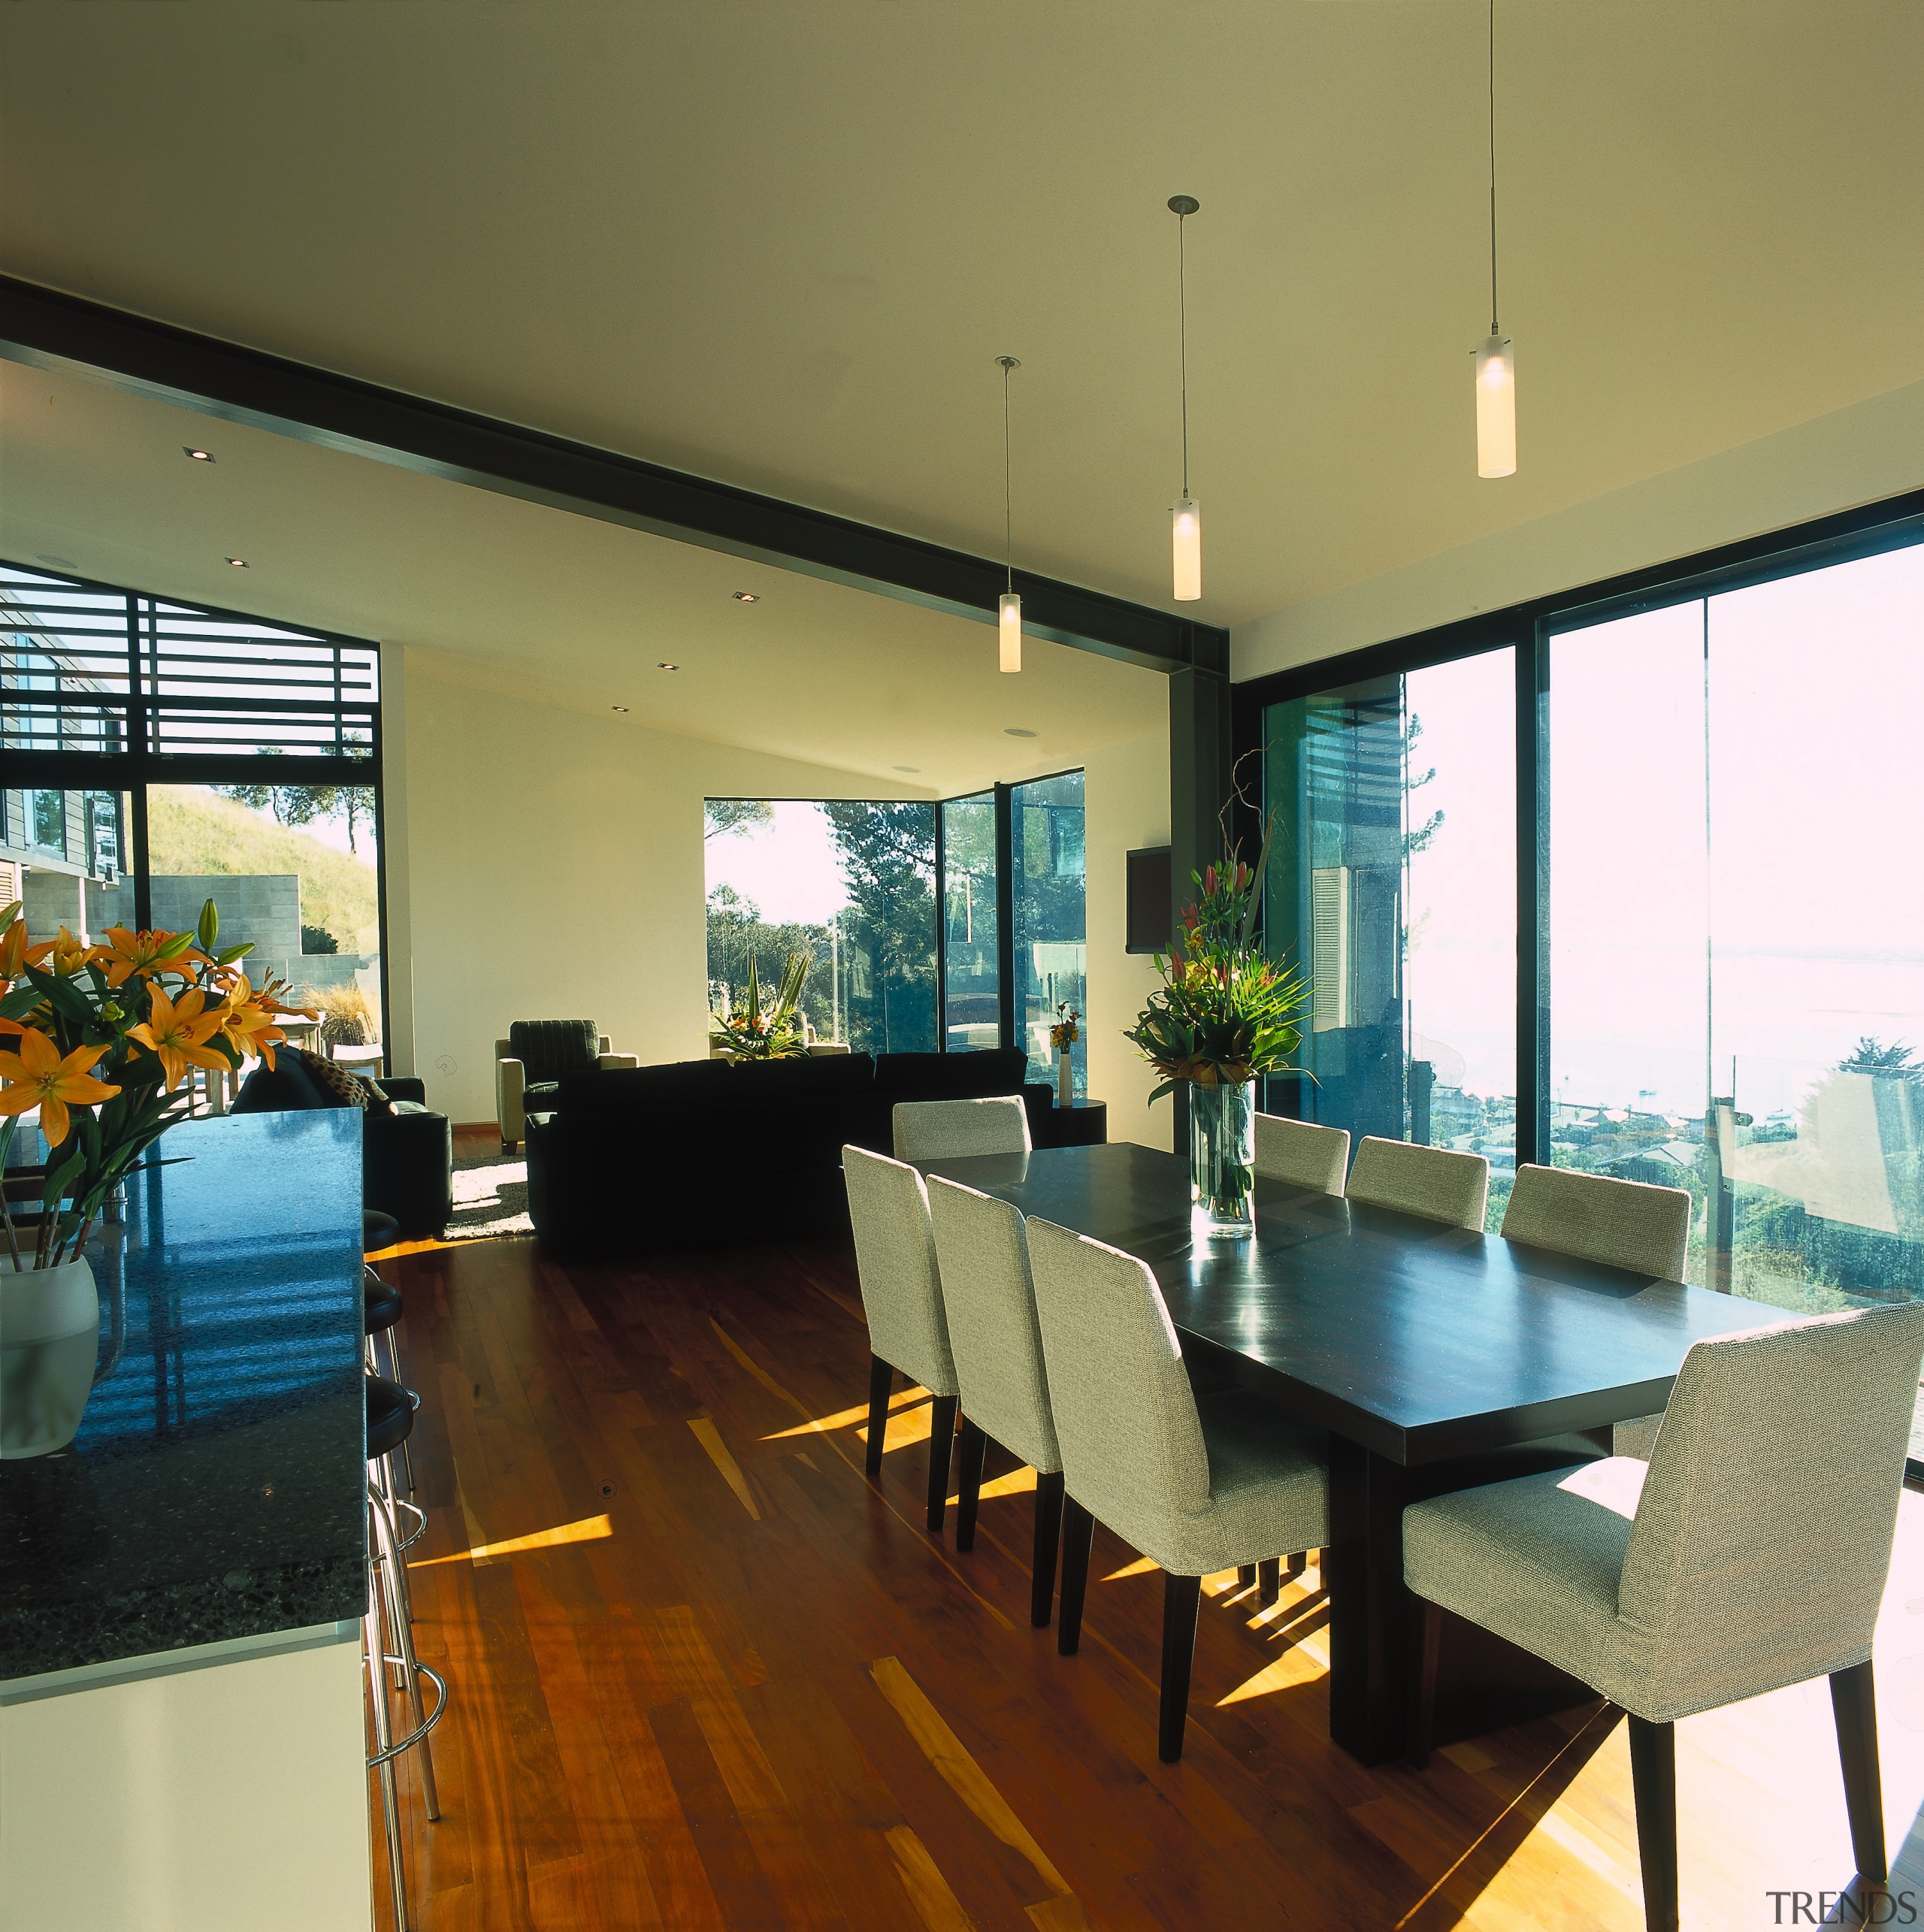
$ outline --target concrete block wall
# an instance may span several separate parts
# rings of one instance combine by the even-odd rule
[[[194,927],[206,899],[215,899],[221,914],[220,943],[223,947],[252,941],[257,956],[286,957],[301,954],[300,880],[295,875],[225,875],[202,877],[156,875],[151,880],[152,921],[157,929],[178,931]]]

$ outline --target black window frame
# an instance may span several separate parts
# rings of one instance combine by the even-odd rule
[[[1550,641],[1559,633],[1924,543],[1924,490],[1919,490],[1557,594],[1552,594],[1237,683],[1232,687],[1232,729],[1236,758],[1263,758],[1264,715],[1269,706],[1375,677],[1399,676],[1510,647],[1515,651],[1517,913],[1516,1158],[1519,1164],[1538,1162],[1549,1143],[1549,1061],[1547,763]],[[1260,815],[1253,797],[1238,797],[1236,832],[1253,851]]]
[[[142,697],[129,695],[129,729],[116,750],[23,750],[0,744],[0,796],[11,791],[111,792],[130,801],[118,869],[134,875],[136,923],[144,929],[152,924],[147,792],[152,785],[207,785],[261,781],[284,785],[340,785],[372,792],[374,800],[380,978],[384,1036],[390,1006],[387,870],[380,683],[383,646],[376,640],[166,593],[91,579],[63,568],[0,557],[0,567],[81,592],[124,600],[129,663],[137,662],[141,649],[138,604],[162,604],[214,621],[298,633],[304,637],[373,655],[377,689],[373,700],[355,700],[352,710],[368,715],[369,734],[365,752],[355,755],[157,751],[151,748]],[[0,631],[8,628],[0,609]]]

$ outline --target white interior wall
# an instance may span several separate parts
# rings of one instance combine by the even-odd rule
[[[1085,830],[1088,887],[1088,1056],[1090,1094],[1108,1102],[1109,1138],[1168,1150],[1172,1144],[1173,1104],[1167,1097],[1151,1108],[1147,1102],[1156,1076],[1121,1033],[1135,1018],[1157,981],[1152,957],[1125,952],[1125,854],[1130,850],[1167,845],[1170,837],[1169,742],[1164,733],[1115,744],[1088,755],[1085,762]]]
[[[1234,627],[1233,675],[1242,681],[1538,597],[1552,595],[1893,496],[1924,485],[1924,383],[1919,382],[1799,425]],[[1529,461],[1526,415],[1521,460]]]
[[[385,652],[384,740],[392,1045],[395,1070],[425,1078],[429,1104],[460,1122],[494,1117],[492,1044],[516,1018],[593,1017],[621,1051],[652,1063],[701,1057],[707,1049],[703,800],[707,796],[794,797],[927,797],[915,788],[633,725],[458,682],[427,653]]]

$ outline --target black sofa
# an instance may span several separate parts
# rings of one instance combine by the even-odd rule
[[[1036,1147],[1055,1144],[1057,1118],[1049,1086],[1024,1083],[1025,1057],[1014,1049],[958,1054],[846,1054],[763,1063],[714,1060],[563,1075],[549,1116],[529,1119],[526,1140],[529,1211],[544,1251],[564,1259],[723,1246],[848,1229],[846,1197],[839,1168],[845,1143],[892,1153],[892,1109],[897,1102],[1021,1095]]]
[[[424,1083],[415,1078],[383,1077],[378,1084],[395,1105],[392,1113],[371,1105],[364,1115],[362,1153],[363,1208],[392,1216],[407,1239],[440,1238],[453,1211],[452,1126],[446,1116],[426,1108]],[[231,1109],[236,1114],[337,1108],[352,1104],[322,1089],[304,1069],[295,1055],[283,1051],[271,1071],[261,1063],[248,1075]]]

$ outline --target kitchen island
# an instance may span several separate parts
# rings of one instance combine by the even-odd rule
[[[98,1229],[87,1249],[103,1309],[95,1389],[69,1450],[0,1464],[0,1924],[119,1930],[365,1926],[371,1906],[358,1624],[365,1600],[359,1113],[345,1110],[193,1120],[163,1136],[128,1184],[125,1220]]]

